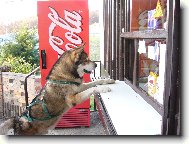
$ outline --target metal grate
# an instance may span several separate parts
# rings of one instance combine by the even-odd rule
[[[104,128],[105,129],[107,134],[110,135],[117,135],[116,129],[115,128],[112,122],[107,110],[103,101],[101,98],[100,94],[96,94],[98,95],[95,95],[95,98],[96,104],[99,114],[101,120]]]
[[[68,112],[64,114],[59,122],[56,126],[56,128],[60,128],[65,127],[63,128],[78,127],[86,126],[89,127],[90,125],[90,111],[88,107],[88,109],[76,108],[72,108],[72,109],[68,111]]]

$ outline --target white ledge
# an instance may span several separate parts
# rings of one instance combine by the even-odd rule
[[[138,94],[128,85],[125,82],[121,81],[117,81],[115,82],[117,83],[108,85],[111,89],[113,91],[106,93],[101,93],[101,97],[104,103],[110,117],[118,135],[157,135],[161,134],[161,132],[162,116],[150,105]]]

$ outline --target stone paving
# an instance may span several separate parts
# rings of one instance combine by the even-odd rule
[[[47,135],[81,135],[79,136],[84,135],[106,135],[104,127],[103,127],[101,122],[97,111],[93,112],[91,112],[91,123],[90,127],[85,127],[69,128],[58,128],[49,132]],[[13,135],[13,129],[8,132],[8,135]],[[1,123],[3,121],[0,121],[0,125]]]
[[[103,127],[99,117],[98,112],[91,112],[91,123],[90,127],[83,127],[73,128],[57,129],[53,130],[51,134],[49,135],[81,135],[79,136],[84,135],[106,135],[105,131]]]

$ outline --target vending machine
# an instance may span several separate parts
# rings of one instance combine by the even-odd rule
[[[84,42],[86,43],[85,49],[84,49],[87,54],[89,54],[89,19],[88,0],[53,0],[49,1],[38,1],[37,5],[38,7],[38,28],[39,40],[40,60],[41,82],[42,88],[46,82],[46,78],[52,67],[59,57],[61,55],[66,51],[74,48],[78,46]],[[62,118],[56,126],[57,127],[69,127],[86,126],[90,126],[90,101],[89,99],[83,103],[72,108],[67,113],[62,116]],[[89,82],[91,77],[87,73],[84,77],[84,82]]]

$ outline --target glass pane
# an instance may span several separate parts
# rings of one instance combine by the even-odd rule
[[[138,77],[139,87],[142,89],[150,96],[157,100],[159,103],[163,104],[163,99],[164,83],[165,63],[165,58],[166,46],[165,41],[161,40],[153,40],[150,39],[146,40],[140,40],[139,42],[139,46],[138,50],[139,54],[139,79]]]
[[[167,0],[132,0],[131,18],[131,31],[145,30],[154,29],[162,29],[162,28],[166,29],[167,25],[166,21],[167,17]]]

